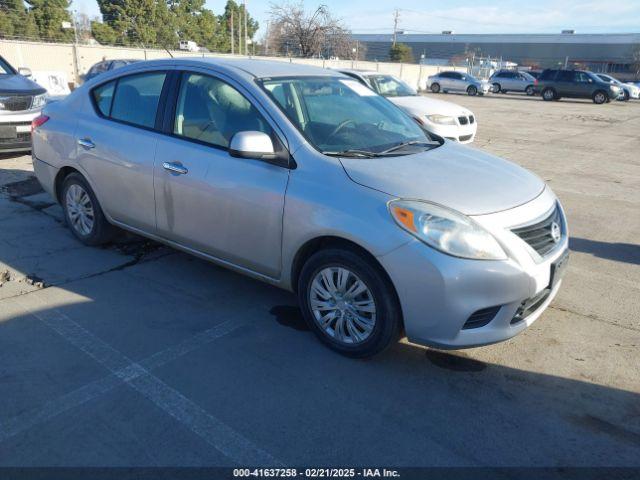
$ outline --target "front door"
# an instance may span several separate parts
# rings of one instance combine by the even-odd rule
[[[275,137],[272,128],[260,112],[237,87],[225,80],[206,73],[183,72],[175,100],[175,114],[171,117],[170,134],[159,140],[154,171],[157,227],[160,235],[185,246],[270,277],[278,277],[281,269],[281,242],[284,199],[290,170],[258,160],[231,157],[228,148],[232,136],[239,131],[262,131]]]

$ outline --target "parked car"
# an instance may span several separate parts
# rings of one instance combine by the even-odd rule
[[[532,76],[525,72],[520,72],[513,70],[501,70],[494,73],[489,79],[492,86],[495,93],[506,93],[510,91],[523,92],[530,96],[535,95],[535,89],[536,79]]]
[[[595,104],[602,104],[616,98],[620,95],[621,89],[617,86],[604,81],[590,71],[574,70],[566,70],[548,69],[543,71],[538,80],[537,90],[541,92],[542,99],[546,101],[557,100],[563,97],[574,98],[591,98]]]
[[[373,71],[351,70],[338,70],[344,74],[350,76],[377,93],[387,98],[393,103],[403,109],[430,132],[442,137],[468,144],[474,140],[477,129],[476,116],[469,110],[453,103],[421,96],[410,86],[401,80],[391,75],[383,74]]]
[[[88,81],[103,73],[134,63],[138,62],[141,60],[133,59],[115,59],[113,60],[104,60],[93,65],[84,76],[84,81]]]
[[[426,86],[434,93],[440,92],[447,93],[451,91],[465,92],[469,95],[474,96],[478,94],[483,95],[489,93],[491,89],[491,85],[487,81],[477,79],[470,74],[452,71],[445,71],[429,77]]]
[[[528,70],[524,73],[530,74],[529,75],[536,79],[538,79],[540,75],[542,72],[539,70]]]
[[[320,339],[333,349],[347,355],[360,357],[376,354],[405,332],[411,342],[450,348],[472,347],[502,341],[522,332],[538,318],[558,292],[568,253],[567,223],[558,199],[539,177],[514,164],[484,152],[432,137],[402,110],[353,79],[329,70],[305,65],[245,59],[182,58],[139,63],[106,73],[80,87],[65,99],[48,105],[34,124],[33,168],[43,187],[61,202],[67,223],[75,236],[86,245],[98,245],[111,239],[116,225],[296,293],[305,319]]]
[[[618,98],[619,100],[628,101],[633,98],[634,99],[640,99],[640,87],[630,84],[623,83],[611,76],[606,74],[596,74],[599,78],[605,82],[618,86],[620,89],[620,94]]]
[[[16,70],[10,63],[0,56],[0,153],[27,151],[31,150],[31,123],[40,113],[47,100],[46,90],[30,79],[31,73],[29,69],[23,68]]]

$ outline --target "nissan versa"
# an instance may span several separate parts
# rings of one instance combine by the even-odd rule
[[[539,177],[507,161],[428,134],[406,113],[356,80],[330,70],[288,63],[253,60],[172,59],[137,63],[104,74],[78,88],[64,100],[50,104],[34,122],[33,153],[34,169],[42,185],[60,201],[73,234],[83,243],[96,246],[111,239],[116,225],[297,293],[305,319],[323,342],[343,354],[362,357],[378,353],[404,333],[411,342],[445,348],[471,347],[502,341],[520,333],[536,320],[558,292],[567,258],[567,225],[559,200]]]

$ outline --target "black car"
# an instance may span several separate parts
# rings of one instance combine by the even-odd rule
[[[104,60],[100,62],[93,65],[84,76],[84,81],[88,81],[97,76],[105,72],[109,71],[140,61],[136,59],[118,59],[114,60]]]
[[[543,100],[547,101],[558,100],[563,97],[574,98],[591,98],[595,104],[602,104],[618,97],[620,93],[620,89],[616,86],[604,81],[592,72],[580,70],[548,69],[542,72],[537,81],[537,89],[541,94]]]
[[[39,114],[46,101],[46,89],[26,77],[32,73],[27,69],[17,70],[0,56],[0,153],[26,151],[31,149],[31,123]]]

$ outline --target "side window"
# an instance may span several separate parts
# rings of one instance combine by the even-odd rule
[[[558,70],[544,70],[540,76],[540,80],[553,80],[557,71]]]
[[[183,75],[177,101],[174,125],[174,134],[228,149],[230,141],[234,134],[240,131],[260,131],[268,134],[272,133],[270,126],[254,106],[239,92],[235,88],[220,80],[212,77],[193,73],[187,73]]]
[[[590,78],[585,72],[575,72],[575,81],[581,83],[589,83],[591,79]]]
[[[112,81],[94,89],[92,92],[93,97],[96,105],[101,114],[108,117],[109,116],[112,102],[115,85],[116,81]]]
[[[557,79],[557,81],[561,81],[570,82],[574,81],[574,72],[572,71],[564,70],[559,72]]]
[[[122,77],[118,81],[112,108],[111,109],[111,118],[144,127],[150,128],[154,128],[157,109],[166,74],[164,73],[151,72]]]
[[[441,74],[440,72],[438,76],[442,78],[450,78],[450,76],[449,72],[442,72]]]

